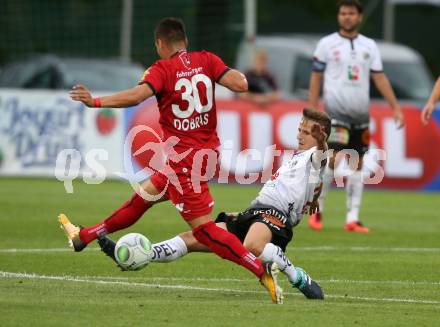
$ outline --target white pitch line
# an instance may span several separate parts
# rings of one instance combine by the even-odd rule
[[[245,282],[254,283],[255,279],[222,278],[210,278],[196,277],[192,278],[180,277],[158,277],[150,276],[130,278],[128,277],[100,276],[85,276],[83,277],[94,279],[121,280],[130,280],[137,279],[161,281],[183,281],[216,282],[238,282],[242,283]],[[350,284],[376,284],[387,285],[391,284],[404,285],[436,285],[440,286],[440,281],[415,281],[407,280],[409,281],[401,280],[351,280],[329,279],[315,279],[317,282],[322,283]]]
[[[156,288],[177,289],[208,291],[234,292],[241,293],[266,293],[262,291],[252,291],[231,289],[223,288],[215,288],[197,287],[185,285],[166,285],[151,283],[130,282],[124,281],[112,281],[100,280],[88,279],[77,276],[60,276],[40,275],[33,273],[19,273],[0,271],[0,278],[18,278],[31,279],[50,280],[63,281],[76,282],[96,284],[113,285],[118,285],[140,287],[152,287]]]
[[[440,252],[440,248],[430,248],[392,247],[349,247],[327,246],[303,247],[296,247],[292,246],[287,248],[292,251],[310,251],[323,252],[340,251],[363,252],[418,252],[433,253]],[[29,253],[62,252],[73,252],[73,250],[67,247],[65,248],[8,248],[0,249],[0,253]],[[101,249],[95,247],[91,247],[86,250],[98,251]]]
[[[252,291],[224,288],[215,288],[197,287],[186,285],[167,285],[151,283],[130,282],[124,281],[115,281],[97,280],[82,278],[78,276],[52,276],[23,273],[19,273],[0,271],[0,278],[22,278],[31,279],[50,280],[74,282],[107,285],[117,285],[137,287],[145,287],[154,288],[173,289],[190,290],[201,291],[220,292],[251,293],[256,294],[267,293],[263,291]],[[395,298],[380,298],[355,296],[335,295],[328,295],[327,293],[326,298],[345,299],[364,301],[371,301],[404,303],[425,304],[440,304],[440,301],[430,300],[403,299]],[[298,293],[284,292],[288,295],[303,296]]]
[[[366,301],[370,301],[391,302],[405,303],[424,304],[440,304],[440,301],[430,300],[423,300],[407,299],[385,298],[363,297],[354,296],[336,295],[324,295],[328,298],[345,299],[355,300]]]
[[[393,280],[386,280],[382,281],[378,280],[344,280],[334,279],[331,279],[327,280],[319,280],[319,282],[328,283],[333,283],[354,284],[385,284],[412,285],[439,285],[440,287],[440,281],[415,281]]]

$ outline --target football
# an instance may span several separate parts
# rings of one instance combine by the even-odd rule
[[[125,235],[118,240],[115,247],[115,257],[120,267],[126,270],[139,270],[148,265],[152,252],[152,248],[150,240],[143,235],[138,233],[130,233]]]

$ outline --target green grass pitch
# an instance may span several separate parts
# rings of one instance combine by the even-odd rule
[[[108,215],[131,195],[132,189],[122,182],[106,182],[100,185],[87,185],[82,182],[74,183],[74,194],[66,194],[62,183],[55,180],[2,178],[0,184],[0,326],[271,326],[435,326],[440,322],[440,235],[439,194],[425,193],[369,191],[365,193],[361,212],[363,222],[373,230],[369,235],[350,234],[343,231],[345,207],[345,193],[333,189],[328,196],[324,230],[319,233],[309,230],[305,220],[296,228],[294,239],[286,252],[294,264],[302,267],[321,283],[326,295],[325,301],[308,301],[287,283],[283,275],[280,281],[286,292],[284,305],[273,305],[265,291],[251,274],[238,266],[218,258],[211,254],[191,254],[177,262],[166,264],[151,264],[139,272],[121,272],[93,244],[81,253],[71,252],[56,219],[59,212],[65,212],[75,223],[86,225],[94,223]],[[136,224],[129,229],[114,234],[114,239],[130,231],[141,232],[154,242],[171,237],[187,228],[175,209],[167,202],[152,209]],[[212,185],[211,189],[216,201],[215,214],[221,210],[234,211],[244,209],[257,192],[259,188],[228,185]]]

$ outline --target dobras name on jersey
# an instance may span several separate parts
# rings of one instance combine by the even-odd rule
[[[209,113],[203,113],[189,119],[188,118],[184,119],[174,119],[174,128],[178,130],[188,131],[189,130],[193,130],[199,128],[208,124],[209,120]]]

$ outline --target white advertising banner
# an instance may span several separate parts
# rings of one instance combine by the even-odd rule
[[[83,104],[71,100],[65,91],[56,92],[52,91],[14,90],[1,89],[0,94],[0,175],[41,176],[53,177],[57,175],[72,174],[96,176],[97,175],[115,176],[115,173],[122,171],[122,160],[124,132],[123,119],[123,114],[120,110],[106,109],[88,109]],[[65,162],[59,164],[60,169],[56,170],[57,159]],[[62,150],[64,155],[58,156]]]

